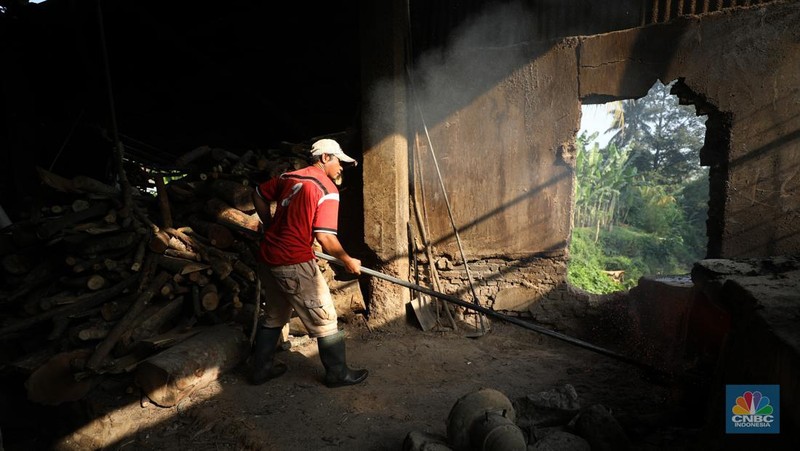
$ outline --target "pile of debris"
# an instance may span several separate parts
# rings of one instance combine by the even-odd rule
[[[202,146],[179,157],[171,170],[158,172],[128,161],[124,170],[125,182],[116,187],[86,176],[66,178],[41,168],[37,169],[50,197],[32,218],[4,228],[0,233],[0,254],[3,283],[0,289],[0,369],[30,373],[26,386],[30,400],[50,405],[82,398],[96,375],[140,371],[136,378],[158,405],[173,405],[194,382],[186,380],[230,367],[246,356],[262,298],[255,260],[260,223],[250,197],[255,185],[271,176],[307,164],[301,156],[302,145],[288,145],[285,149],[234,154],[222,149]],[[190,340],[196,343],[156,366],[154,356]],[[162,393],[167,380],[172,381],[172,392]]]

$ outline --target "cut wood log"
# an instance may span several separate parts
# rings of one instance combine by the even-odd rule
[[[25,254],[13,254],[7,255],[2,258],[2,267],[7,273],[15,275],[22,275],[31,271],[37,265],[37,257],[30,253]]]
[[[224,286],[226,294],[226,299],[228,299],[233,303],[236,308],[241,308],[241,304],[240,297],[241,288],[239,284],[231,277],[223,279],[219,282]]]
[[[191,297],[193,309],[195,317],[202,317],[204,313],[200,301],[200,293],[201,287],[197,285],[191,286]]]
[[[165,256],[179,258],[196,261],[198,262],[202,260],[200,254],[194,252],[186,251],[182,251],[174,249],[167,249],[164,253]]]
[[[118,231],[123,228],[118,224],[107,224],[103,222],[97,222],[95,223],[91,223],[83,224],[73,227],[70,231],[79,232],[83,232],[87,233],[91,235],[99,235]]]
[[[23,330],[47,320],[59,316],[65,316],[92,308],[97,306],[120,294],[126,289],[132,286],[138,281],[138,277],[130,277],[107,289],[95,292],[91,292],[80,296],[76,296],[75,301],[63,307],[47,311],[38,315],[11,323],[0,329],[0,337],[19,331]]]
[[[53,323],[53,328],[47,338],[49,342],[59,339],[64,333],[68,327],[70,322],[70,318],[66,317],[60,317],[58,318],[54,318]]]
[[[53,286],[38,286],[33,288],[26,298],[22,306],[22,311],[32,317],[37,315],[43,311],[42,304],[43,306],[43,300],[49,297],[59,297],[57,296],[71,297],[74,293],[70,290],[63,290],[53,295],[51,289],[52,291]]]
[[[252,201],[253,187],[241,183],[233,180],[218,179],[211,183],[211,188],[213,195],[217,197],[232,207],[243,212],[250,214],[256,211]]]
[[[161,286],[170,278],[170,274],[162,271],[153,280],[148,288],[142,291],[140,295],[122,319],[121,318],[102,342],[98,346],[86,364],[86,368],[95,372],[102,373],[108,355],[115,345],[117,341],[130,327],[136,320],[139,315],[148,305],[155,293],[159,291]]]
[[[183,298],[179,297],[158,306],[154,306],[152,313],[137,325],[121,336],[117,348],[117,352],[121,355],[130,351],[140,340],[152,337],[163,331],[164,326],[173,320],[180,312],[183,306]]]
[[[192,150],[181,155],[176,159],[175,164],[180,167],[183,167],[196,160],[206,155],[211,152],[211,146],[200,146]]]
[[[236,260],[233,265],[233,268],[235,272],[245,278],[249,282],[255,282],[257,277],[256,272],[241,260]]]
[[[159,293],[162,297],[167,298],[168,298],[175,292],[176,288],[174,284],[175,283],[170,280],[169,280],[162,286]]]
[[[206,203],[206,213],[210,215],[218,223],[230,227],[234,231],[246,231],[258,233],[260,229],[260,221],[258,217],[255,213],[249,214],[243,212],[231,206],[225,202],[217,198],[210,198]]]
[[[210,268],[209,264],[183,258],[182,258],[163,255],[158,257],[158,263],[161,267],[174,274],[188,275],[199,271],[203,271]]]
[[[122,272],[128,269],[131,264],[131,260],[126,258],[121,260],[109,258],[105,258],[102,263],[103,267],[106,271],[115,272]]]
[[[120,194],[120,190],[116,187],[112,186],[93,178],[83,175],[79,175],[72,178],[72,186],[77,190],[85,193],[89,193],[104,196],[111,198],[118,196]]]
[[[38,303],[38,310],[32,304],[27,304],[24,308],[30,315],[37,311],[46,311],[58,307],[75,303],[78,298],[71,290],[64,290],[54,295],[41,298]]]
[[[200,302],[202,306],[205,311],[212,311],[216,310],[219,305],[219,293],[216,284],[210,283],[202,288],[200,292]]]
[[[67,287],[89,289],[95,291],[105,287],[107,283],[106,278],[99,274],[91,274],[83,276],[70,278],[64,277],[59,279],[59,283]]]
[[[154,232],[149,241],[148,246],[151,251],[157,254],[163,254],[169,247],[170,236],[162,230],[154,231]]]
[[[78,349],[57,354],[31,374],[25,382],[28,400],[44,405],[53,406],[72,401],[77,401],[83,398],[93,386],[95,381],[91,379],[76,381],[74,374],[74,360],[79,359],[85,359],[91,351],[84,349]]]
[[[0,305],[15,302],[32,291],[40,288],[49,286],[49,283],[59,275],[60,271],[56,268],[54,262],[48,258],[43,260],[23,277],[21,285],[4,297],[0,296]]]
[[[80,259],[76,258],[75,263],[71,266],[73,273],[77,274],[81,274],[90,271],[97,271],[104,267],[105,256],[100,256],[95,258],[87,259]]]
[[[204,329],[191,329],[184,325],[179,325],[171,330],[153,337],[142,339],[140,343],[142,347],[155,351],[167,348],[175,345],[201,332]]]
[[[173,227],[172,213],[165,183],[163,175],[159,174],[155,174],[154,177],[157,190],[157,194],[159,209],[161,216],[163,228],[169,228]]]
[[[71,180],[37,166],[36,169],[41,181],[55,190],[63,192],[72,192],[76,191]]]
[[[90,276],[86,282],[86,286],[89,290],[96,291],[103,288],[107,285],[107,279],[99,274],[94,274]]]
[[[99,202],[94,204],[90,207],[84,210],[67,214],[59,218],[46,221],[37,230],[37,236],[42,239],[47,239],[73,225],[97,217],[107,214],[109,208],[109,204],[105,202]]]
[[[174,236],[171,236],[168,244],[170,249],[176,250],[180,252],[191,252],[190,250],[191,248],[187,244],[183,242],[179,239]],[[165,230],[171,230],[170,228]]]
[[[214,223],[209,223],[205,233],[205,235],[211,244],[217,248],[222,249],[229,249],[235,240],[235,238],[230,229],[222,225]]]
[[[208,277],[201,272],[197,271],[198,272],[193,272],[188,274],[189,280],[195,285],[199,287],[203,287],[207,285],[209,281]]]
[[[187,223],[192,229],[203,236],[208,239],[210,244],[221,249],[227,249],[232,245],[235,239],[233,234],[229,228],[217,223],[208,221],[199,217],[198,215],[192,214],[187,217]]]
[[[253,269],[257,268],[258,264],[257,256],[260,254],[259,240],[247,239],[245,240],[236,240],[230,250],[237,253],[239,259]]]
[[[255,157],[255,152],[252,150],[248,150],[243,154],[242,154],[231,169],[230,172],[235,175],[245,174],[247,172],[256,169],[250,165],[250,161]]]
[[[42,207],[42,213],[49,216],[53,215],[57,216],[65,213],[69,207],[61,205],[51,205],[49,206]]]
[[[106,325],[91,325],[84,329],[83,329],[78,332],[78,338],[83,341],[97,340],[105,338],[108,334],[110,330],[110,327]]]
[[[100,308],[100,314],[104,320],[110,322],[115,321],[122,317],[139,296],[139,292],[135,292],[115,300],[104,303]]]
[[[118,215],[117,209],[111,208],[108,212],[104,217],[103,219],[106,223],[111,224],[117,223]]]
[[[172,279],[163,285],[159,294],[165,299],[172,299],[181,294],[188,292],[188,287],[182,286],[176,283]]]
[[[197,240],[187,235],[182,231],[174,229],[166,229],[165,231],[190,247],[197,250],[200,253],[202,260],[207,261],[211,266],[211,268],[220,279],[227,277],[233,270],[233,266],[225,254],[221,251],[212,247],[204,245]]]
[[[140,239],[135,252],[132,263],[130,267],[131,271],[137,272],[141,269],[144,259],[147,248],[149,238],[145,237],[140,238]]]
[[[72,203],[70,207],[72,211],[77,212],[79,212],[88,209],[91,205],[91,203],[86,199],[77,199],[72,202]]]
[[[135,245],[139,237],[137,233],[133,232],[125,232],[108,236],[93,237],[83,243],[81,251],[84,255],[92,255],[122,249],[129,248]]]
[[[135,380],[152,402],[161,407],[171,407],[177,405],[181,400],[215,380],[222,374],[236,367],[247,355],[249,344],[240,327],[225,324],[209,328],[178,344],[155,355],[140,364],[136,369]]]

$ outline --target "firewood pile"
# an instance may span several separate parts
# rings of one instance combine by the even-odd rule
[[[91,384],[86,382],[99,375],[131,372],[143,362],[215,325],[238,324],[240,336],[254,329],[261,298],[255,259],[260,223],[250,198],[255,185],[271,176],[306,165],[297,145],[287,145],[284,150],[250,151],[238,155],[219,148],[200,147],[180,156],[168,172],[158,172],[127,161],[124,171],[126,185],[114,186],[86,176],[67,178],[38,167],[38,172],[49,196],[39,214],[0,230],[0,253],[3,284],[0,288],[0,371],[11,369],[32,373],[26,385],[31,399],[48,405],[81,398]],[[201,347],[212,348],[224,340],[216,331]],[[230,360],[230,352],[218,358]]]

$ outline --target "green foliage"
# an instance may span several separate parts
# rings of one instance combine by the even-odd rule
[[[696,260],[704,258],[707,243],[705,222],[708,208],[708,169],[700,167],[699,152],[705,130],[703,119],[695,117],[691,107],[678,105],[677,99],[669,94],[669,87],[657,82],[645,98],[615,103],[613,127],[618,131],[607,148],[601,149],[595,141],[596,135],[581,134],[577,140],[574,228],[570,248],[570,263],[567,276],[570,283],[593,293],[607,293],[634,286],[642,275],[685,274]],[[625,274],[622,284],[614,282],[605,271],[621,271]]]
[[[620,149],[613,145],[601,150],[597,143],[593,142],[597,135],[587,136],[583,134],[577,139],[576,172],[577,181],[576,185],[575,225],[579,227],[586,227],[593,226],[597,229],[609,226],[619,219],[620,209],[623,204],[621,201],[626,189],[636,173],[636,169],[628,165],[628,150]]]
[[[673,83],[667,85],[657,82],[643,98],[622,101],[618,108],[622,110],[614,113],[624,118],[617,122],[617,132],[610,142],[620,147],[629,147],[631,154],[631,163],[641,174],[657,173],[661,182],[674,185],[681,184],[696,177],[700,171],[699,150],[702,145],[705,131],[705,118],[695,116],[693,106],[679,105],[678,98],[669,94]]]
[[[613,269],[624,269],[626,273],[626,283],[632,285],[643,275],[657,275],[680,274],[686,273],[692,262],[681,261],[678,257],[683,255],[682,248],[683,244],[681,239],[666,238],[631,227],[621,226],[615,228],[611,231],[601,233],[600,244],[606,254],[618,256],[625,255],[624,259],[611,261],[628,262],[627,266]],[[614,258],[606,258],[610,260]]]
[[[628,224],[649,233],[668,238],[683,220],[683,213],[677,203],[676,198],[667,191],[667,187],[663,185],[648,185],[640,184],[632,189],[632,198],[630,212],[628,216]]]
[[[706,224],[708,208],[709,192],[707,169],[703,168],[701,175],[686,184],[678,194],[678,202],[682,209],[685,221],[680,231],[689,254],[688,258],[693,261],[705,258],[708,241]]]
[[[604,271],[604,258],[603,249],[595,243],[592,237],[593,231],[587,228],[574,228],[570,248],[570,264],[568,268],[568,281],[573,285],[592,293],[602,294],[621,290],[624,288],[619,284],[614,282]]]
[[[608,230],[602,230],[596,243],[593,238],[595,231],[590,228],[574,228],[570,248],[570,264],[568,268],[568,279],[571,284],[593,293],[603,294],[630,288],[636,285],[641,277],[647,275],[662,275],[685,274],[693,261],[684,249],[683,241],[679,239],[667,239],[630,227],[621,226]],[[622,283],[615,283],[604,271],[625,271]]]

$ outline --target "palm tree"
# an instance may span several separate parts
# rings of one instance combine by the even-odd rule
[[[676,185],[696,177],[700,172],[699,152],[705,130],[704,121],[695,115],[692,107],[679,105],[677,98],[670,93],[670,86],[656,83],[644,98],[613,102],[609,108],[614,119],[609,129],[615,133],[609,142],[619,147],[630,147],[632,164],[642,173],[650,173],[652,178],[658,178],[664,183]]]
[[[584,133],[578,139],[576,163],[576,195],[575,224],[579,227],[595,227],[595,241],[598,237],[600,228],[612,228],[623,205],[620,201],[628,185],[637,172],[628,162],[629,152],[612,144],[605,149],[601,150],[595,140],[596,134],[587,137]]]

